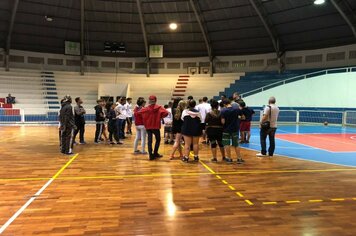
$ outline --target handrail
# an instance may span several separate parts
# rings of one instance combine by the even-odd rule
[[[290,78],[280,81],[269,84],[264,86],[241,94],[242,97],[246,97],[246,96],[254,94],[258,92],[262,92],[269,89],[282,85],[284,85],[290,81],[294,80],[295,81],[303,80],[304,79],[312,78],[314,77],[330,73],[328,72],[338,71],[333,73],[338,73],[353,72],[354,69],[356,69],[356,67],[345,67],[343,68],[337,68],[329,69],[318,71],[313,72],[302,75],[300,75]],[[301,79],[296,79],[299,78]]]

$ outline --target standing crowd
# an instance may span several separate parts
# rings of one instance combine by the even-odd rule
[[[198,105],[191,95],[186,101],[181,98],[176,98],[164,106],[157,105],[157,97],[153,95],[148,98],[148,102],[140,96],[133,107],[131,98],[118,97],[116,104],[99,99],[95,108],[95,119],[96,127],[94,143],[98,144],[104,142],[112,145],[117,144],[122,145],[126,135],[132,135],[132,123],[134,122],[136,130],[136,135],[133,146],[134,154],[147,154],[150,161],[163,157],[159,152],[161,140],[161,125],[164,124],[164,144],[173,144],[170,156],[171,160],[178,158],[187,163],[191,157],[195,162],[199,161],[199,144],[201,139],[203,144],[209,144],[211,148],[212,162],[218,162],[217,154],[219,149],[223,162],[230,163],[235,159],[238,164],[244,163],[239,147],[240,143],[249,143],[251,135],[251,124],[252,118],[255,113],[253,109],[247,106],[238,93],[234,93],[232,97],[228,98],[223,95],[219,101],[205,97],[199,100]],[[75,99],[76,105],[73,112],[71,96],[65,96],[61,102],[62,106],[59,115],[60,124],[59,129],[61,152],[68,155],[73,155],[73,144],[87,144],[84,139],[85,127],[85,116],[86,112],[82,105],[83,101],[79,97]],[[273,156],[275,147],[275,134],[277,129],[278,109],[275,98],[271,97],[269,101],[269,105],[265,107],[260,122],[260,134],[261,152],[257,156]],[[266,140],[269,136],[270,147],[267,151]],[[79,143],[74,140],[79,132]],[[153,136],[156,142],[153,146]],[[174,156],[178,150],[179,156]],[[147,140],[147,153],[146,150],[146,136]]]

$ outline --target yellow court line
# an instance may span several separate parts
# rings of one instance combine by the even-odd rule
[[[277,202],[262,202],[263,205],[272,205],[277,204]]]
[[[78,157],[79,153],[78,153],[72,157],[57,173],[52,177],[52,179],[56,179],[71,163]]]
[[[225,180],[222,180],[222,184],[223,183],[227,185],[229,183]]]
[[[235,191],[236,190],[233,186],[229,185],[228,187],[232,190]]]
[[[222,179],[221,176],[217,175],[216,174],[216,178],[221,179]]]
[[[284,173],[306,173],[325,172],[335,172],[352,171],[356,171],[356,168],[345,168],[341,169],[322,169],[298,170],[261,170],[243,171],[225,172],[219,172],[215,174],[223,175],[242,174],[265,174]]]
[[[251,206],[254,205],[250,200],[246,199],[245,202],[249,205]]]
[[[213,170],[207,165],[202,161],[200,159],[199,161],[210,173],[215,174],[217,173]]]
[[[322,202],[324,201],[320,199],[316,199],[314,200],[309,200],[309,202],[313,203]]]
[[[236,192],[236,196],[237,195],[240,197],[244,197],[244,195],[239,192]]]
[[[333,201],[344,201],[346,199],[342,198],[334,198],[329,200]]]
[[[290,204],[297,203],[301,203],[301,201],[297,200],[289,200],[291,201],[286,201],[286,203]]]

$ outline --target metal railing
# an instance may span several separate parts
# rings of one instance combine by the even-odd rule
[[[356,67],[346,67],[344,68],[338,68],[323,70],[309,73],[302,75],[297,76],[280,81],[269,84],[264,86],[241,94],[242,97],[246,97],[272,88],[301,80],[311,78],[318,76],[329,74],[342,73],[352,72],[356,72]]]

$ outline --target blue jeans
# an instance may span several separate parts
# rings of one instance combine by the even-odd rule
[[[267,153],[266,141],[267,135],[269,138],[269,143],[270,145],[268,150],[268,154],[269,156],[273,156],[275,149],[275,135],[277,128],[271,128],[267,129],[261,129],[260,132],[261,154],[266,155]]]
[[[123,129],[122,129],[124,125],[126,120],[124,119],[117,119],[117,134],[120,139],[123,139],[124,137]]]

